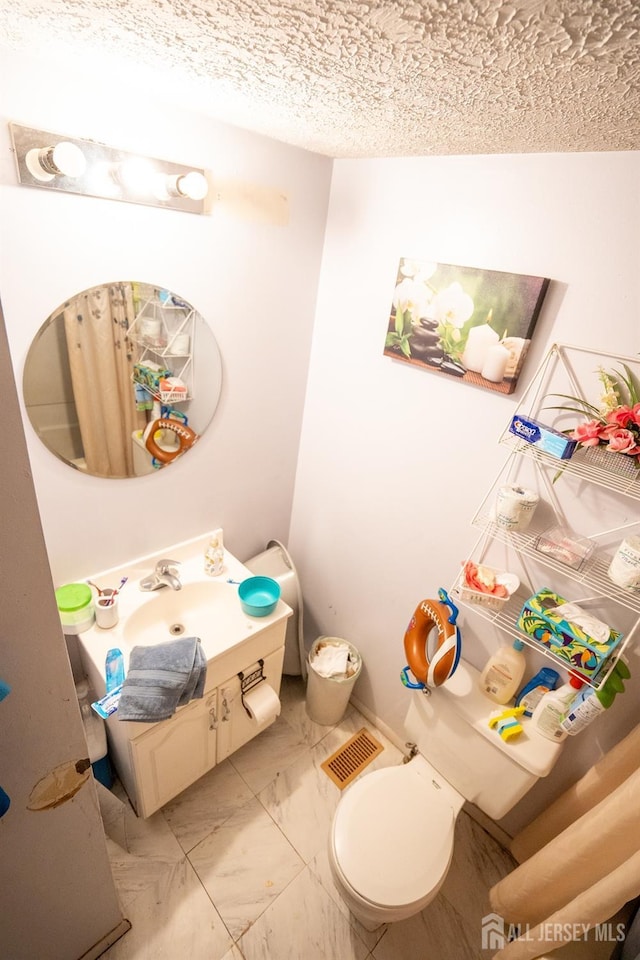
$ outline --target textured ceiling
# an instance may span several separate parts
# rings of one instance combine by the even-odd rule
[[[0,43],[47,57],[82,57],[111,71],[129,67],[170,80],[173,93],[211,116],[329,156],[352,157],[628,150],[640,150],[640,0],[516,0],[507,3],[500,0],[265,0],[0,0]]]

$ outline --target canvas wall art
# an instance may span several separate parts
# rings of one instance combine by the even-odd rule
[[[516,386],[549,283],[547,278],[400,258],[384,351],[385,355],[422,368],[452,376],[481,387],[506,394],[512,393]]]

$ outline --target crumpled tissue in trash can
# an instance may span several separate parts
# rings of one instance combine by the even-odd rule
[[[329,678],[334,677],[339,677],[343,678],[347,675],[349,648],[346,644],[320,644],[316,649],[315,655],[311,661],[311,665],[316,673],[323,677]]]

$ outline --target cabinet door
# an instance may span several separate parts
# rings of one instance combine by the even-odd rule
[[[275,716],[260,723],[250,717],[243,704],[241,693],[241,681],[239,675],[234,675],[218,687],[219,696],[218,707],[219,719],[217,757],[219,763],[273,723]],[[263,673],[266,679],[259,682],[267,682],[277,694],[279,694],[284,656],[284,645],[263,660]],[[248,666],[247,673],[258,664],[254,664]]]
[[[212,768],[216,761],[217,691],[212,691],[207,697],[187,706],[146,734],[131,742],[130,747],[137,788],[138,812],[143,818],[149,816]]]

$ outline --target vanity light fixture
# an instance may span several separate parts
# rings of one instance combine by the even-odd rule
[[[9,124],[17,168],[19,184],[107,199],[112,199],[198,213],[205,213],[205,201],[209,186],[204,170],[135,154],[97,142],[49,133],[14,123]]]

